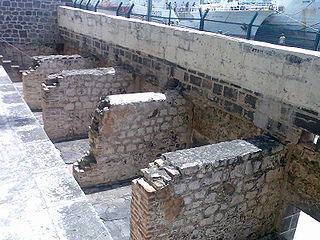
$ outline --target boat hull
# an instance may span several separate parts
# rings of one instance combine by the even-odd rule
[[[316,0],[311,2],[304,1],[300,2],[292,1],[286,0],[288,1],[283,1],[283,12],[278,13],[270,15],[262,24],[256,34],[255,40],[267,42],[277,44],[282,33],[285,35],[286,39],[285,45],[313,50],[317,49],[316,48],[316,37],[320,27],[319,21],[320,17],[320,1]]]
[[[316,39],[317,33],[314,29],[303,28],[303,30],[299,24],[289,24],[281,23],[276,24],[272,22],[263,23],[256,33],[254,40],[267,42],[269,43],[278,44],[280,37],[283,33],[286,38],[285,44],[286,46],[297,47],[311,50],[315,50]]]
[[[244,38],[247,36],[248,25],[252,20],[257,12],[258,12],[258,15],[253,24],[254,24],[251,31],[251,38],[254,37],[258,28],[265,19],[274,12],[271,10],[269,11],[215,11],[209,12],[206,18],[204,25],[204,30],[211,32],[222,32],[223,34],[241,37]],[[194,13],[193,18],[199,19],[193,21],[185,20],[181,20],[180,25],[199,29],[200,22],[200,18],[199,14]]]

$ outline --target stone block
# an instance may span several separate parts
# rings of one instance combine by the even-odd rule
[[[86,175],[82,177],[79,172],[75,172],[75,176],[81,186],[87,186],[89,182],[95,181],[95,172],[99,170],[104,177],[101,179],[97,180],[96,184],[103,183],[111,183],[132,178],[138,175],[140,169],[147,167],[149,162],[165,151],[170,150],[174,151],[181,146],[185,146],[189,144],[190,124],[188,117],[181,123],[181,129],[175,129],[174,121],[172,117],[166,121],[159,113],[164,109],[171,109],[178,108],[174,100],[181,98],[175,91],[169,91],[164,94],[151,92],[130,94],[111,95],[101,100],[93,116],[90,126],[89,137],[92,143],[90,151],[98,163]],[[164,182],[169,181],[171,177],[180,174],[176,169],[167,167],[159,177],[151,176],[153,185],[160,188]],[[187,116],[187,110],[178,112],[181,116]],[[114,145],[121,144],[123,152]],[[117,151],[110,152],[111,149],[117,149]],[[105,150],[104,146],[109,146]]]
[[[34,64],[32,68],[22,76],[23,84],[23,92],[27,103],[31,109],[35,109],[37,110],[42,109],[41,102],[42,104],[42,83],[46,81],[48,76],[53,73],[58,73],[64,70],[87,68],[93,67],[98,64],[95,58],[91,56],[69,55],[51,55],[49,56],[39,56],[33,57]]]
[[[92,113],[97,105],[100,97],[106,95],[110,92],[118,93],[129,90],[121,87],[115,87],[114,84],[126,81],[126,86],[134,85],[132,75],[133,74],[120,67],[115,68],[80,69],[74,70],[65,70],[57,74],[49,75],[47,80],[43,84],[42,102],[44,127],[49,137],[53,139],[65,139],[77,137],[87,136]],[[109,88],[95,86],[102,80],[106,83],[110,84]],[[60,125],[59,129],[52,127],[56,124]],[[91,82],[90,87],[84,83]],[[77,62],[82,60],[79,55]],[[60,115],[60,119],[53,116]]]
[[[281,203],[282,184],[272,189],[265,181],[267,175],[270,174],[270,179],[274,180],[278,172],[283,172],[280,162],[275,161],[272,169],[266,168],[260,169],[260,178],[256,177],[259,172],[253,171],[253,162],[261,162],[265,159],[271,158],[275,159],[283,153],[272,154],[272,149],[278,147],[271,138],[263,136],[251,139],[226,142],[163,154],[161,165],[151,164],[149,168],[144,171],[144,180],[154,184],[155,178],[159,178],[166,165],[180,170],[180,174],[162,182],[157,191],[170,192],[170,199],[183,199],[183,208],[179,209],[180,213],[169,221],[163,217],[164,211],[163,206],[167,200],[163,195],[156,196],[153,200],[154,208],[147,213],[157,217],[149,220],[149,224],[155,226],[161,232],[165,232],[175,239],[186,237],[190,239],[194,231],[185,226],[196,226],[197,232],[201,232],[201,239],[207,239],[218,236],[224,239],[231,239],[235,236],[240,239],[252,239],[247,236],[263,235],[276,227],[280,216],[279,212],[282,207]],[[151,238],[157,239],[160,234],[150,231]],[[184,226],[175,223],[180,222],[185,219]],[[227,231],[221,226],[229,226]]]

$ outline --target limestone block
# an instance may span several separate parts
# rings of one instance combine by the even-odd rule
[[[37,56],[33,57],[34,65],[31,69],[22,76],[23,84],[23,89],[25,100],[31,109],[41,109],[41,101],[42,83],[45,82],[48,76],[53,73],[57,73],[63,70],[87,68],[93,67],[98,64],[96,59],[92,56],[70,55],[52,55],[48,56]]]
[[[177,108],[173,99],[178,99],[182,98],[176,91],[169,91],[164,94],[151,92],[130,94],[111,95],[101,100],[92,120],[90,125],[89,138],[92,143],[90,151],[95,158],[98,164],[91,169],[86,173],[86,177],[77,176],[81,174],[79,171],[73,172],[76,178],[82,186],[87,186],[91,180],[86,181],[85,178],[90,178],[90,174],[94,180],[94,175],[97,170],[103,172],[104,179],[95,183],[111,183],[135,177],[139,174],[139,170],[147,166],[150,161],[160,154],[166,151],[171,151],[188,146],[190,139],[190,120],[187,116],[188,113],[186,105],[184,110],[176,113],[184,119],[180,126],[180,129],[176,129],[172,117],[167,121],[160,114],[163,109]],[[176,173],[167,169],[169,173],[165,179],[170,179],[169,175],[175,175]],[[154,184],[159,186],[163,183],[159,181]]]
[[[246,170],[248,164],[257,161],[261,162],[265,159],[276,159],[276,155],[281,156],[281,151],[274,155],[272,150],[279,147],[278,143],[267,137],[262,136],[246,140],[239,140],[177,151],[163,154],[160,166],[154,163],[149,164],[149,168],[143,170],[144,179],[156,189],[153,200],[144,202],[144,206],[152,203],[152,209],[147,210],[148,214],[155,217],[147,220],[149,226],[156,226],[157,231],[144,229],[144,233],[149,235],[153,240],[160,237],[159,231],[166,236],[170,235],[173,239],[190,238],[200,232],[195,238],[204,239],[235,239],[252,239],[256,236],[262,236],[275,228],[280,216],[279,212],[282,207],[282,191],[283,185],[279,184],[274,188],[270,187],[278,176],[282,169],[280,162],[274,161],[273,169],[267,168],[261,169],[257,172]],[[169,221],[165,218],[163,205],[166,201],[163,192],[171,192],[170,198],[183,199],[183,206],[179,214]],[[165,180],[162,172],[166,165],[180,170],[180,174]],[[138,208],[132,204],[133,221],[137,223],[136,212]],[[270,185],[265,181],[269,173]],[[187,219],[183,226],[179,223]],[[256,188],[261,178],[261,184]],[[226,232],[224,226],[229,226]],[[260,179],[255,175],[260,174]],[[259,150],[255,149],[259,145]],[[190,167],[190,172],[186,171]]]
[[[87,136],[91,117],[91,115],[96,107],[100,97],[106,95],[110,92],[119,93],[128,90],[121,87],[114,87],[114,84],[120,81],[126,81],[128,86],[133,83],[132,74],[121,67],[115,68],[80,69],[74,70],[65,70],[57,74],[49,75],[47,80],[43,85],[43,98],[42,105],[43,111],[44,127],[49,137],[53,139],[63,139],[83,136]],[[104,81],[100,83],[109,83],[110,88],[95,86],[102,80]],[[52,128],[56,122],[57,120],[59,124],[59,129]],[[53,116],[57,115],[64,116],[58,119]],[[84,84],[90,82],[90,85]]]

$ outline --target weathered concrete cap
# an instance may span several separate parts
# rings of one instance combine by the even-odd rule
[[[237,140],[210,145],[167,153],[162,155],[170,164],[180,169],[204,165],[209,164],[213,164],[221,166],[229,164],[234,160],[240,157],[243,157],[252,154],[261,152],[270,151],[275,148],[278,148],[281,144],[271,138],[267,136],[260,136],[252,138],[245,140]]]
[[[82,69],[66,70],[60,71],[62,72],[56,75],[65,76],[84,75],[102,75],[111,74],[115,74],[116,72],[115,68],[111,67],[107,67],[109,68],[100,68],[86,69]]]
[[[107,97],[106,100],[109,101],[110,105],[122,105],[139,103],[143,102],[147,103],[146,102],[164,101],[167,99],[166,98],[165,94],[159,93],[150,92],[146,92],[147,93],[122,94],[116,95],[112,95]]]
[[[54,60],[67,59],[78,59],[83,58],[94,57],[89,55],[83,55],[75,54],[73,55],[41,55],[32,57],[33,59],[37,61],[42,62],[50,60]]]

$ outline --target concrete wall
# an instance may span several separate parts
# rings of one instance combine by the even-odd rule
[[[84,137],[88,135],[89,126],[92,115],[101,97],[113,94],[132,92],[136,92],[140,90],[135,87],[135,83],[132,74],[123,68],[118,67],[116,68],[101,68],[81,70],[65,70],[60,73],[48,76],[46,82],[42,85],[43,89],[42,96],[42,104],[44,128],[46,132],[51,139],[64,139],[78,137]]]
[[[283,157],[285,152],[281,144],[265,136],[244,140],[237,140],[164,154],[162,158],[157,160],[147,168],[142,170],[144,177],[133,181],[131,209],[131,239],[256,239],[276,230],[283,204],[282,197],[284,173]]]
[[[195,92],[224,109],[241,118],[245,118],[259,127],[282,139],[289,139],[296,142],[299,137],[302,128],[315,133],[320,133],[318,112],[319,106],[319,69],[320,61],[318,52],[280,46],[228,37],[215,34],[202,32],[129,19],[65,7],[60,7],[59,12],[59,24],[62,35],[66,40],[80,47],[130,65],[149,76],[150,80],[155,82],[161,86],[167,86],[169,80],[174,80],[179,85],[189,91]]]
[[[23,88],[24,98],[27,103],[31,109],[38,110],[42,108],[41,105],[42,99],[41,95],[42,89],[42,83],[46,81],[48,75],[52,74],[57,73],[63,70],[79,69],[86,68],[91,68],[97,66],[98,62],[96,58],[92,56],[70,55],[51,55],[47,56],[37,56],[33,57],[33,65],[28,71],[24,72],[22,76],[23,84]]]
[[[34,44],[38,45],[42,44],[59,42],[57,20],[57,6],[72,4],[72,0],[26,0],[22,1],[18,0],[2,0],[0,3],[0,37],[5,40],[11,43]]]
[[[78,182],[83,187],[102,183],[106,183],[110,184],[135,177],[139,174],[139,170],[147,166],[150,161],[165,152],[188,147],[190,140],[190,120],[185,100],[175,92],[170,91],[165,94],[157,93],[139,93],[133,94],[111,95],[101,101],[93,116],[89,132],[90,152],[89,156],[84,157],[74,169],[74,175]]]

